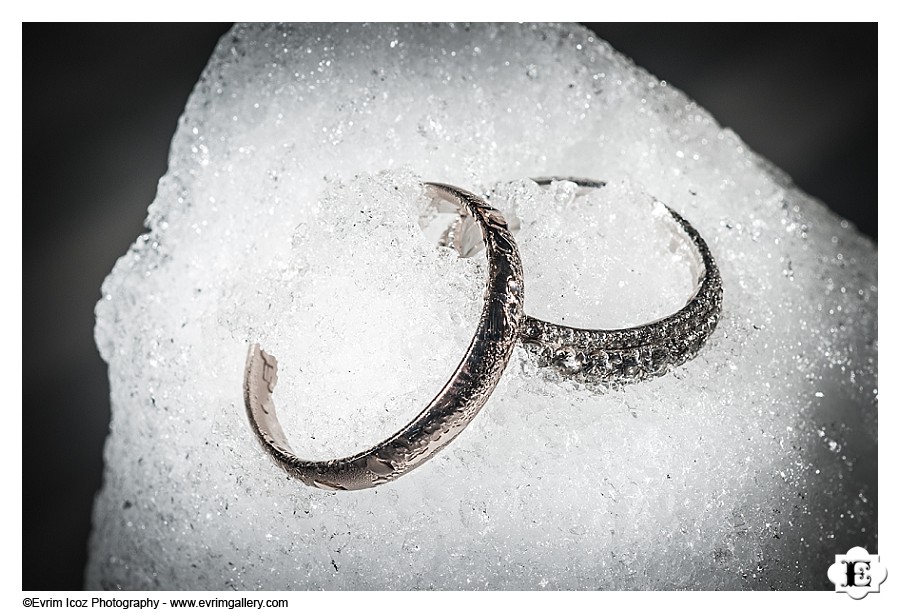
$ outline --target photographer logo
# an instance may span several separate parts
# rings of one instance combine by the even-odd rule
[[[830,581],[835,584],[835,592],[840,593],[846,593],[852,598],[858,600],[863,598],[870,592],[880,592],[880,586],[885,580],[887,576],[887,570],[880,562],[880,555],[870,555],[863,547],[854,547],[849,550],[846,555],[836,555],[834,564],[829,567],[827,575]]]

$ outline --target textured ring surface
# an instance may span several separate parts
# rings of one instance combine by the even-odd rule
[[[562,373],[592,381],[622,383],[650,378],[664,374],[670,369],[694,357],[715,329],[722,308],[722,280],[716,263],[706,243],[694,227],[675,211],[666,206],[667,211],[695,248],[703,268],[699,275],[696,289],[685,306],[675,313],[649,323],[625,329],[582,329],[548,322],[526,315],[522,338],[524,346],[537,355],[541,365],[554,367]],[[554,177],[534,179],[537,184],[545,186],[554,181],[570,181],[584,188],[602,188],[606,182],[578,178]]]
[[[432,205],[450,203],[463,220],[470,218],[480,227],[488,261],[487,286],[484,305],[475,334],[461,362],[444,387],[425,409],[397,433],[371,448],[349,457],[324,461],[302,460],[293,453],[277,418],[272,396],[277,379],[277,360],[255,344],[251,345],[246,366],[244,387],[246,408],[252,428],[268,453],[290,474],[308,485],[330,490],[352,490],[368,488],[397,478],[426,461],[455,438],[478,413],[498,383],[521,333],[524,285],[522,268],[516,245],[502,215],[474,194],[453,186],[426,182],[426,194],[432,198]]]

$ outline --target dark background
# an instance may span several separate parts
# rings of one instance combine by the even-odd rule
[[[109,422],[109,393],[106,369],[93,343],[93,310],[103,278],[142,230],[147,205],[154,199],[157,181],[166,171],[168,146],[188,95],[227,24],[23,24],[23,373],[23,589],[81,589],[93,498],[101,485],[102,449]],[[864,24],[587,24],[601,37],[655,75],[687,93],[761,154],[791,175],[796,183],[877,240],[877,25]]]

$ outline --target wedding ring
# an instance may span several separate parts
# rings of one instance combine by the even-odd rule
[[[452,441],[474,418],[495,388],[521,334],[524,286],[522,266],[514,239],[501,213],[473,194],[453,186],[437,183],[425,183],[425,190],[434,208],[441,210],[448,205],[465,221],[474,222],[480,230],[488,261],[487,286],[484,305],[474,337],[459,365],[444,387],[425,409],[397,433],[377,445],[349,457],[320,461],[300,459],[294,454],[278,421],[272,396],[277,380],[277,360],[255,344],[251,345],[246,365],[244,386],[245,404],[252,428],[265,449],[282,468],[307,485],[329,490],[354,490],[368,488],[393,480],[419,466]],[[447,230],[445,239],[459,242],[462,236]]]
[[[722,305],[722,280],[717,266],[707,244],[694,227],[675,211],[665,206],[677,228],[695,248],[702,267],[696,282],[696,289],[683,308],[668,316],[639,326],[622,329],[589,329],[570,327],[545,321],[526,315],[521,338],[525,347],[536,355],[543,366],[551,366],[566,375],[604,383],[624,383],[656,377],[694,357],[716,328]],[[534,179],[539,185],[547,186],[556,181],[570,181],[584,188],[603,188],[605,182],[578,178],[554,177]]]

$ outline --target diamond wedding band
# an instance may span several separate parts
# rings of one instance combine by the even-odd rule
[[[548,322],[526,315],[522,338],[524,346],[537,355],[542,365],[551,366],[567,375],[594,381],[620,383],[635,381],[658,376],[694,357],[715,329],[722,307],[722,283],[718,268],[706,243],[693,226],[672,209],[665,206],[677,228],[694,247],[702,265],[695,291],[683,308],[671,315],[649,323],[625,329],[594,329],[576,328]],[[554,177],[534,180],[544,187],[555,181],[569,181],[587,189],[598,189],[604,187],[604,182],[587,179]]]

